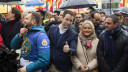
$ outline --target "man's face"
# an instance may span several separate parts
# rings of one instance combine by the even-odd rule
[[[104,27],[105,23],[105,17],[102,17],[101,19],[101,23]]]
[[[100,14],[99,13],[95,13],[94,15],[94,19],[93,17],[92,21],[95,27],[96,26],[100,23]]]
[[[105,16],[102,12],[101,15],[101,17],[104,17]]]
[[[74,17],[69,14],[66,14],[64,18],[63,17],[62,25],[64,29],[65,29],[69,28],[72,24],[73,20]]]
[[[10,11],[9,12],[6,17],[8,21],[9,20],[13,20],[11,19],[15,18],[15,16],[14,18],[15,14],[12,14],[12,10]]]
[[[75,22],[78,23],[79,23],[82,18],[81,14],[77,14],[75,18]]]
[[[24,21],[25,24],[23,24],[27,27],[30,27],[32,25],[31,14],[30,12],[27,16],[26,14],[26,17]]]
[[[85,17],[86,18],[90,16],[90,10],[88,10],[84,13]]]
[[[59,22],[62,22],[63,18],[63,15],[64,11],[61,11],[58,19]]]
[[[20,22],[21,20],[22,24],[26,24],[24,23],[25,17],[26,16],[22,14],[21,17]]]
[[[80,22],[79,25],[79,32],[81,30],[82,26],[82,24],[85,22]]]
[[[112,20],[112,18],[106,18],[105,22],[105,26],[104,24],[106,30],[109,31],[116,29],[116,28],[118,25],[118,23],[114,24]]]
[[[54,13],[54,17],[58,18],[58,17],[57,13]]]
[[[44,18],[43,14],[42,17],[40,12],[37,12],[41,17],[42,20]]]

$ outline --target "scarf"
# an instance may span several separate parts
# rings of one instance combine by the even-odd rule
[[[85,46],[85,48],[91,48],[92,46],[92,40],[94,39],[94,35],[93,34],[88,37],[85,37],[83,33],[80,34],[80,39],[83,46]]]
[[[114,41],[112,36],[113,36],[120,30],[120,26],[118,26],[115,30],[109,31],[105,31],[104,36],[104,45],[106,57],[107,62],[110,64],[112,64],[114,57]]]

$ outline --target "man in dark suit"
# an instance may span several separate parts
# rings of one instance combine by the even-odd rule
[[[7,20],[3,21],[2,22],[2,18],[0,21],[2,25],[1,34],[2,37],[4,41],[5,46],[7,46],[10,50],[10,43],[13,38],[16,34],[20,32],[20,28],[24,27],[23,26],[20,20],[21,18],[21,11],[15,7],[13,7],[9,12],[6,17]]]
[[[70,58],[70,56],[71,56],[75,55],[76,51],[77,39],[77,33],[71,28],[73,27],[70,27],[72,24],[74,16],[73,12],[68,10],[65,10],[63,15],[63,19],[61,24],[59,25],[55,25],[51,27],[48,33],[49,38],[50,40],[51,60],[51,65],[49,69],[48,68],[48,72],[67,72],[71,71],[72,65]]]

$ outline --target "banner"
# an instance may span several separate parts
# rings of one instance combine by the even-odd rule
[[[102,9],[110,9],[110,3],[105,3],[103,4],[102,5]],[[111,8],[118,8],[119,7],[119,3],[111,3]]]

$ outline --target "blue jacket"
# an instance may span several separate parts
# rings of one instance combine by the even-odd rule
[[[26,70],[27,68],[27,72],[34,72],[38,70],[44,68],[42,69],[47,68],[45,67],[49,64],[50,58],[50,43],[48,38],[44,30],[43,26],[32,26],[32,27],[28,33],[22,37],[21,38],[17,37],[20,35],[18,34],[16,35],[11,42],[11,48],[13,49],[17,49],[22,47],[21,53],[21,57],[22,57],[26,60],[32,61],[34,63],[32,63],[28,65],[27,64]]]
[[[62,36],[59,42],[60,43],[57,43],[58,39],[57,41],[57,37],[59,30],[59,29],[58,25],[55,25],[51,27],[48,33],[48,34],[50,41],[50,45],[51,49],[50,47],[51,57],[51,63],[53,63],[56,67],[57,69],[63,72],[67,72],[71,70],[72,66],[72,65],[70,58],[71,54],[72,56],[75,55],[76,51],[77,39],[77,34],[70,26],[68,29],[64,34],[63,37]],[[64,46],[66,41],[67,41],[70,48],[70,52],[68,53],[64,53],[63,50],[63,46]]]

